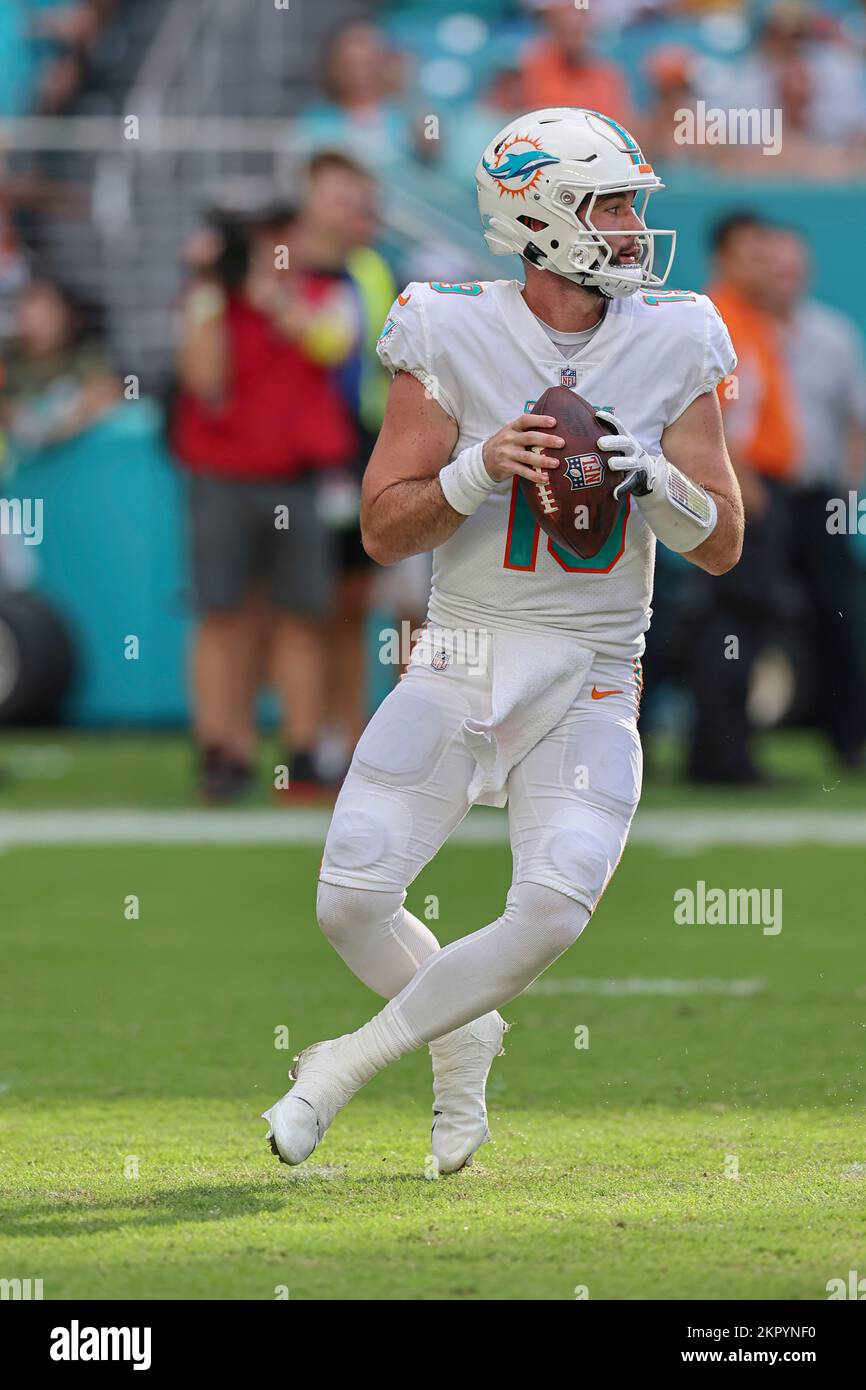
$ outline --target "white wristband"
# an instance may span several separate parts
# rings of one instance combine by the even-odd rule
[[[479,443],[465,449],[439,472],[438,478],[446,500],[453,509],[464,516],[472,515],[486,498],[499,484],[486,470],[483,460],[483,444]]]
[[[713,497],[665,459],[666,468],[663,481],[659,479],[651,491],[634,497],[645,519],[658,538],[670,549],[683,554],[694,549],[712,534],[718,519],[717,508]]]

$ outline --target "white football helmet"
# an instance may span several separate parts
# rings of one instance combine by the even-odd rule
[[[649,193],[664,186],[647,162],[633,137],[613,119],[589,109],[565,107],[538,110],[513,120],[491,140],[476,169],[478,200],[485,240],[494,255],[519,253],[533,264],[581,284],[594,285],[608,297],[617,298],[664,285],[673,263],[676,235],[673,230],[646,229],[645,219]],[[592,214],[597,198],[619,191],[635,191],[634,210],[643,227],[633,234],[642,247],[639,265],[618,266],[612,244],[593,226]],[[656,238],[670,237],[670,248],[663,274],[653,273]],[[543,230],[531,230],[524,219],[536,219],[545,223]]]

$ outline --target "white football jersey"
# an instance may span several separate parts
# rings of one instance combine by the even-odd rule
[[[499,280],[469,284],[411,283],[395,301],[379,340],[378,355],[391,372],[406,371],[418,378],[460,427],[454,454],[487,439],[533,404],[548,387],[565,384],[597,407],[614,411],[648,451],[659,453],[662,433],[699,394],[713,390],[737,363],[728,333],[711,300],[694,292],[661,290],[608,301],[606,315],[590,342],[566,360],[523,300],[519,280]],[[443,627],[538,630],[547,627],[571,636],[604,657],[639,657],[651,615],[655,539],[631,496],[624,498],[611,535],[597,556],[584,561],[554,543],[536,526],[516,478],[504,481],[435,553],[429,619]]]

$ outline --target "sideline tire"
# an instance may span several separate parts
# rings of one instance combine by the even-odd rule
[[[41,599],[28,592],[0,592],[0,725],[44,723],[56,718],[74,675],[74,648],[66,625],[53,609]]]

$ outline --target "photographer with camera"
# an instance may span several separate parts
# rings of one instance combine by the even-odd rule
[[[225,200],[209,214],[210,228],[187,245],[193,278],[180,306],[179,389],[173,416],[172,443],[189,474],[194,588],[199,614],[193,660],[196,737],[200,748],[202,792],[209,802],[234,800],[250,784],[255,737],[254,706],[265,641],[270,641],[270,672],[282,705],[282,738],[290,792],[299,795],[321,789],[313,757],[325,704],[325,619],[331,603],[334,573],[330,537],[317,508],[317,481],[323,470],[345,467],[356,449],[354,428],[332,372],[355,349],[356,311],[346,288],[306,276],[294,266],[295,209],[246,188],[240,204]]]

